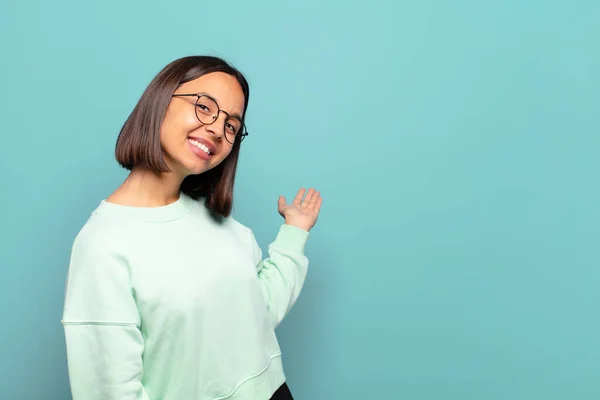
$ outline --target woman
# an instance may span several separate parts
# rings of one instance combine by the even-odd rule
[[[249,96],[248,83],[242,74],[221,59],[204,56],[181,58],[166,66],[152,81],[122,128],[116,146],[116,159],[130,173],[121,186],[99,204],[77,236],[73,246],[67,282],[63,321],[65,331],[70,382],[74,400],[142,399],[146,400],[291,399],[282,367],[281,354],[274,330],[295,303],[304,281],[308,263],[304,250],[309,231],[316,222],[322,202],[319,192],[301,189],[289,205],[282,196],[278,201],[278,210],[284,220],[265,260],[251,230],[231,217],[234,178],[241,144],[247,134],[244,122]]]

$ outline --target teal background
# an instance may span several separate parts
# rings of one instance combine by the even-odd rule
[[[247,75],[251,85],[248,125],[251,135],[244,144],[237,183],[236,218],[253,228],[264,250],[281,222],[275,208],[279,193],[291,197],[300,186],[316,186],[324,196],[323,212],[309,242],[310,272],[300,300],[279,330],[288,380],[297,399],[532,400],[532,399],[600,399],[600,248],[599,129],[600,103],[600,3],[593,1],[327,1],[200,2],[196,1],[1,1],[0,6],[0,130],[1,210],[0,329],[0,399],[69,399],[61,317],[66,269],[72,240],[92,209],[125,178],[112,155],[117,132],[151,78],[168,62],[185,55],[206,53],[226,57]]]

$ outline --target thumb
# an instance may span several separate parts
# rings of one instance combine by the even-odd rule
[[[284,210],[286,205],[286,201],[284,197],[283,196],[279,196],[278,201],[278,211],[283,217],[283,210]]]
[[[281,207],[286,205],[286,201],[284,196],[279,196],[278,201],[278,206]]]

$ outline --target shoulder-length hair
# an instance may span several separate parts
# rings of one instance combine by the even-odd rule
[[[222,72],[234,76],[241,86],[245,98],[243,114],[244,120],[249,100],[249,85],[242,73],[222,59],[211,56],[190,56],[175,60],[162,69],[152,80],[122,127],[116,143],[115,154],[118,163],[129,171],[138,166],[146,167],[158,173],[171,172],[164,160],[160,140],[161,126],[173,94],[180,85],[212,72]],[[223,217],[230,216],[233,203],[233,189],[241,142],[235,142],[230,154],[216,167],[199,175],[191,175],[185,178],[181,186],[181,191],[195,199],[203,197],[208,208],[214,213]]]

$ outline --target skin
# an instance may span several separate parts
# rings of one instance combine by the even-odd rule
[[[146,207],[157,207],[167,205],[179,199],[181,184],[187,175],[203,173],[219,165],[231,153],[232,145],[224,138],[227,115],[222,111],[215,122],[209,125],[204,125],[199,122],[194,112],[195,97],[173,97],[169,105],[161,129],[161,143],[165,161],[172,172],[158,173],[142,167],[134,167],[124,182],[106,200],[110,202],[129,206]],[[242,89],[235,77],[221,72],[215,72],[202,76],[179,87],[175,93],[207,93],[217,101],[220,109],[231,115],[242,115],[245,101]],[[308,190],[301,188],[289,205],[283,196],[278,196],[278,211],[287,224],[309,231],[316,223],[322,202],[321,194],[312,188]],[[214,155],[207,160],[203,159],[194,153],[193,147],[189,142],[190,137],[199,138],[209,142],[214,148]]]

